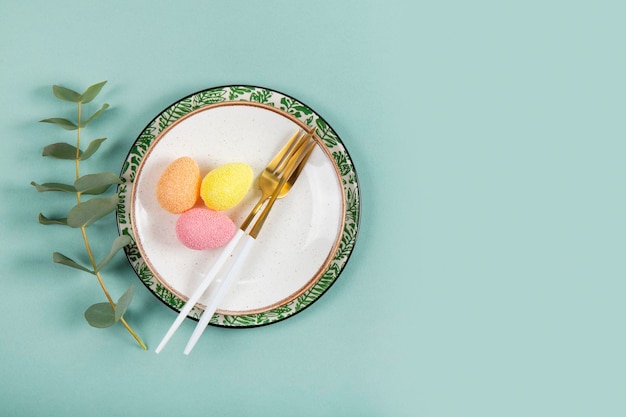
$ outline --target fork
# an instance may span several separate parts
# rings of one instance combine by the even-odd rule
[[[280,178],[267,204],[256,222],[248,233],[243,235],[244,245],[234,263],[219,287],[216,291],[212,293],[205,309],[196,327],[185,348],[184,352],[187,356],[195,345],[206,328],[218,305],[227,293],[234,282],[249,253],[253,243],[257,237],[273,205],[280,194],[284,191],[284,187],[290,183],[293,184],[297,178],[292,179],[296,172],[300,172],[314,148],[316,141],[309,141],[313,134],[312,132],[303,136],[296,147],[293,155],[289,160],[282,175],[273,179],[275,180]]]
[[[221,285],[212,294],[205,310],[185,350],[185,355],[190,352],[215,311],[218,304],[221,300],[240,269],[270,210],[276,199],[284,197],[289,191],[295,182],[315,145],[315,141],[310,141],[315,132],[314,128],[312,132],[300,136],[301,131],[297,132],[283,147],[269,163],[259,176],[259,186],[262,192],[262,196],[229,243],[224,249],[201,283],[185,304],[155,351],[159,353],[164,347],[202,295],[207,289],[226,261],[231,255],[242,238],[246,236],[246,242]],[[260,217],[247,236],[246,231],[259,210],[266,201],[268,202]]]
[[[249,225],[262,205],[270,198],[277,186],[280,179],[279,174],[286,168],[289,158],[297,149],[298,142],[305,137],[300,135],[302,131],[298,130],[289,140],[260,174],[258,180],[258,185],[261,190],[262,195],[247,217],[239,228],[245,230]],[[303,166],[301,164],[282,188],[277,198],[282,198],[289,192],[299,173]]]

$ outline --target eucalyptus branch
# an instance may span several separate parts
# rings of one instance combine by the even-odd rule
[[[102,268],[107,265],[120,249],[131,243],[131,237],[124,235],[115,239],[108,254],[98,261],[94,255],[87,234],[87,227],[116,209],[118,202],[118,195],[114,194],[107,197],[94,197],[84,200],[83,195],[102,195],[113,185],[121,182],[118,176],[111,172],[103,172],[95,174],[81,175],[80,163],[94,155],[106,138],[93,139],[83,151],[81,147],[81,132],[92,121],[99,117],[110,106],[106,103],[87,118],[83,117],[83,105],[92,101],[100,92],[106,81],[102,81],[87,88],[82,94],[61,86],[53,86],[53,94],[61,100],[75,103],[77,107],[77,115],[76,122],[63,118],[49,118],[40,121],[50,123],[69,131],[76,131],[76,146],[64,142],[54,143],[45,147],[42,156],[65,160],[73,160],[75,165],[75,180],[73,184],[67,184],[52,182],[40,184],[31,182],[38,192],[50,191],[72,193],[76,195],[76,205],[69,210],[67,217],[51,219],[39,213],[39,223],[46,225],[57,224],[79,229],[90,264],[85,266],[58,252],[53,252],[53,262],[86,272],[94,275],[106,298],[106,302],[97,303],[89,307],[84,313],[84,317],[91,326],[98,328],[108,327],[120,322],[144,350],[148,348],[126,321],[124,317],[134,293],[134,286],[131,285],[117,301],[113,299],[104,283],[101,273]]]

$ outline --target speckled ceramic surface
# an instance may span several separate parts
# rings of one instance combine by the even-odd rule
[[[120,232],[134,237],[136,243],[126,249],[126,255],[140,279],[156,296],[173,309],[179,310],[218,256],[220,248],[204,251],[194,251],[183,246],[176,238],[174,228],[178,216],[162,209],[156,200],[156,182],[167,165],[178,157],[189,156],[196,160],[203,174],[227,162],[244,162],[250,165],[257,176],[277,151],[298,129],[316,127],[318,145],[295,186],[287,196],[277,202],[238,280],[210,322],[224,326],[248,327],[272,323],[289,317],[308,306],[325,293],[342,271],[350,255],[357,236],[360,210],[359,188],[354,166],[342,142],[330,126],[310,108],[287,95],[265,88],[249,86],[226,86],[201,91],[177,101],[151,121],[132,146],[121,173],[124,182],[118,189],[121,201],[117,217]],[[225,212],[238,226],[260,196],[256,182],[239,206]],[[220,274],[191,313],[190,317],[199,318],[207,294],[222,281]]]

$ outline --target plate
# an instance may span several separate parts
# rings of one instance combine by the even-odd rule
[[[140,134],[130,149],[121,171],[122,184],[118,188],[120,202],[117,212],[118,232],[133,237],[133,243],[125,248],[126,257],[139,278],[152,293],[172,309],[179,311],[220,254],[221,248],[199,251],[186,248],[176,239],[175,226],[178,216],[162,209],[156,199],[156,184],[164,169],[176,158],[189,155],[197,162],[203,176],[212,169],[229,162],[244,162],[251,166],[256,178],[273,156],[297,130],[316,128],[316,148],[289,195],[277,201],[238,278],[209,323],[226,327],[251,327],[269,324],[288,318],[308,307],[325,293],[337,279],[348,261],[357,238],[361,203],[357,175],[351,158],[341,139],[328,123],[308,106],[288,95],[264,87],[237,85],[211,88],[191,94],[168,107],[153,119]],[[244,200],[234,208],[224,212],[239,226],[260,195],[259,187],[254,183]],[[188,316],[197,320],[202,313],[207,296],[223,279],[220,274]]]

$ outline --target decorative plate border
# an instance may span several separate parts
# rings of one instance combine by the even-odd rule
[[[175,311],[179,311],[185,302],[160,283],[146,264],[134,240],[131,217],[129,207],[133,185],[137,171],[146,152],[161,133],[181,118],[194,111],[213,105],[231,101],[257,103],[279,109],[308,126],[317,128],[317,134],[331,155],[340,177],[345,197],[344,226],[337,249],[331,262],[315,284],[293,300],[264,312],[242,315],[224,315],[215,313],[209,324],[225,327],[254,327],[274,323],[287,318],[305,309],[322,296],[332,285],[340,275],[351,255],[358,235],[361,207],[359,182],[351,157],[340,138],[327,122],[308,106],[290,96],[269,88],[247,85],[231,85],[211,88],[194,93],[185,97],[166,108],[145,127],[132,146],[123,164],[120,175],[122,181],[117,190],[120,199],[116,215],[119,233],[133,237],[133,243],[124,248],[128,261],[143,284],[164,303]],[[197,320],[202,313],[202,309],[194,307],[188,317]]]

